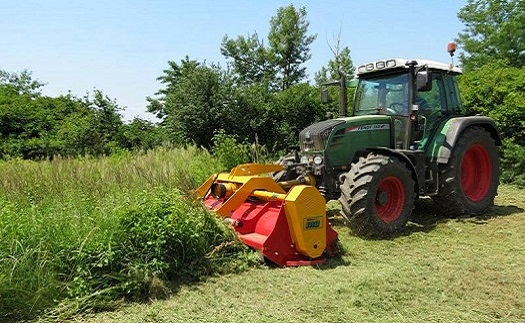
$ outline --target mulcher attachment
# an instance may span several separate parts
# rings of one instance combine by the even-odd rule
[[[263,256],[279,266],[294,266],[319,264],[326,261],[324,254],[332,252],[338,235],[331,227],[326,216],[326,207],[324,198],[314,186],[304,185],[294,185],[287,191],[270,177],[262,176],[268,173],[283,170],[281,165],[244,164],[236,167],[229,173],[222,173],[211,176],[196,192],[197,196],[202,199],[207,207],[231,223],[240,240],[247,245],[262,252]]]

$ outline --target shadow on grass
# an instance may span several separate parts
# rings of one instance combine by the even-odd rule
[[[412,234],[421,232],[426,233],[430,232],[435,229],[438,224],[453,221],[468,221],[477,224],[485,224],[489,220],[495,218],[508,216],[519,213],[523,213],[525,209],[512,205],[494,205],[487,213],[476,216],[462,215],[455,217],[449,217],[441,215],[439,206],[436,206],[430,198],[421,198],[415,202],[415,208],[404,230],[387,236],[364,236],[358,235],[360,238],[368,240],[392,240],[401,236],[408,236]],[[327,214],[333,226],[346,226],[347,222],[343,217],[339,215],[339,210],[328,210]],[[351,235],[356,235],[352,230]]]
[[[484,219],[488,219],[497,217],[506,216],[512,215],[518,213],[523,213],[525,210],[522,208],[512,205],[496,205],[491,208],[491,211],[486,214],[485,214],[475,217],[477,218]]]
[[[409,222],[406,229],[406,232],[401,233],[401,235],[408,235],[417,232],[430,232],[440,223],[444,223],[450,221],[467,221],[478,224],[485,224],[490,219],[507,216],[524,212],[524,209],[513,205],[495,205],[486,213],[477,216],[463,215],[456,217],[447,217],[439,214],[439,207],[435,205],[430,198],[423,198],[416,201],[416,206],[411,218],[411,223]]]

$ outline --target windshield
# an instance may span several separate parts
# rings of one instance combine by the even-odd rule
[[[356,92],[355,97],[354,111],[356,115],[384,114],[391,115],[408,115],[408,98],[407,100],[408,73],[403,74],[387,75],[372,78],[360,79]]]

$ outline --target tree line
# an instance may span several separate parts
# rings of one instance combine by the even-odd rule
[[[111,99],[100,90],[95,90],[81,98],[76,97],[70,94],[53,97],[44,96],[40,93],[43,84],[32,79],[30,72],[10,73],[0,70],[0,158],[5,159],[13,158],[36,159],[52,158],[57,155],[68,156],[99,155],[108,155],[123,149],[131,149],[139,147],[143,149],[153,148],[160,143],[161,138],[159,134],[162,130],[152,123],[138,118],[126,124],[122,121],[121,110],[116,101]]]
[[[339,78],[339,71],[351,76],[354,71],[349,46],[340,47],[339,38],[332,48],[334,55],[320,71],[316,72],[313,85],[306,78],[305,62],[311,58],[310,47],[317,35],[308,32],[309,23],[306,9],[291,5],[278,9],[275,16],[271,17],[267,39],[260,38],[257,32],[243,36],[224,36],[219,50],[226,59],[227,67],[197,61],[187,56],[179,61],[169,61],[166,68],[158,79],[163,87],[148,99],[147,111],[154,113],[161,121],[155,124],[138,118],[129,123],[123,123],[118,103],[99,90],[80,98],[68,94],[53,98],[40,95],[42,84],[32,79],[29,72],[14,73],[0,72],[0,118],[1,128],[0,157],[47,158],[57,155],[111,154],[120,150],[148,149],[161,145],[179,145],[192,144],[209,148],[218,132],[244,142],[256,142],[274,153],[296,143],[299,131],[308,125],[326,118],[327,113],[337,113],[337,101],[324,106],[320,101],[319,85],[329,80]],[[482,114],[494,118],[505,140],[503,165],[504,169],[503,180],[525,184],[525,55],[525,0],[469,0],[457,15],[466,27],[456,37],[462,51],[459,57],[464,73],[460,78],[460,86],[464,105],[470,114]]]

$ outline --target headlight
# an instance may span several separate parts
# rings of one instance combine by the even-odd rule
[[[307,156],[303,156],[300,158],[300,162],[303,164],[308,164],[308,158]]]
[[[313,161],[314,161],[315,164],[318,165],[322,164],[323,160],[324,159],[320,156],[315,156]]]
[[[386,66],[390,68],[395,67],[396,65],[396,61],[394,60],[387,60],[386,62]]]

